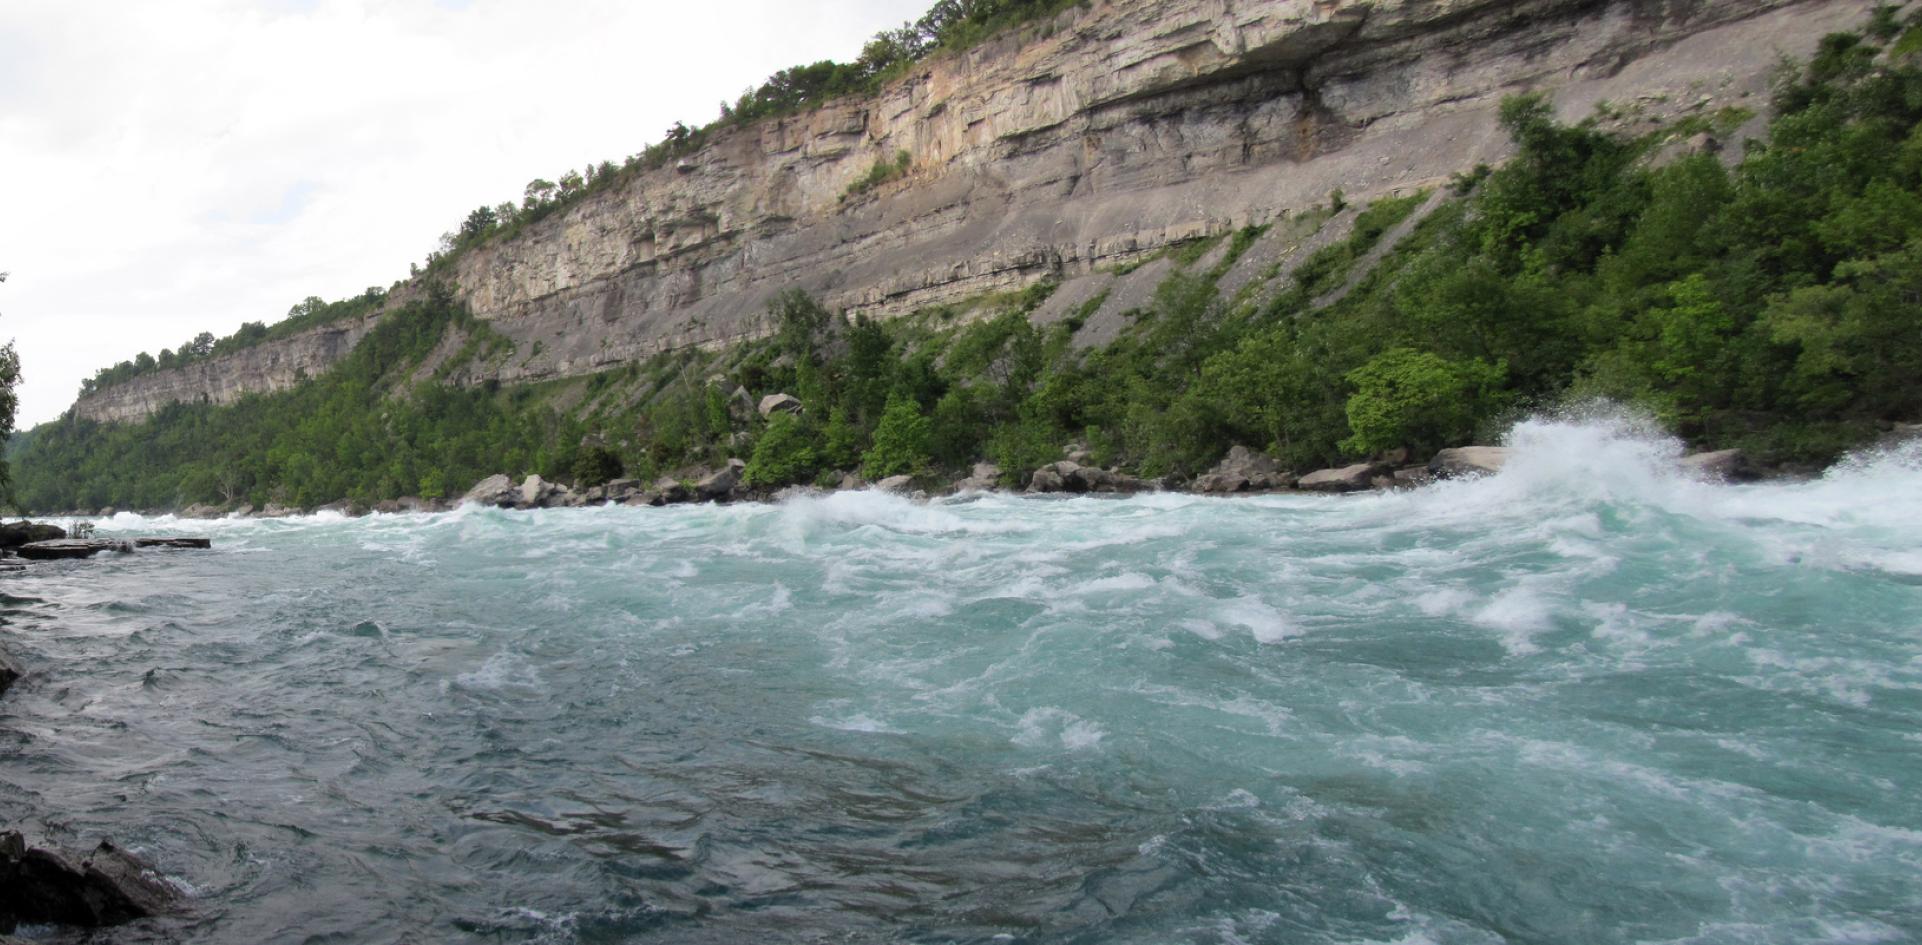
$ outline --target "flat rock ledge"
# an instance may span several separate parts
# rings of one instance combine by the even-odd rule
[[[0,934],[10,934],[21,924],[53,924],[91,928],[118,925],[172,911],[177,894],[159,878],[153,869],[135,857],[104,841],[77,865],[59,853],[29,846],[20,832],[0,832]]]

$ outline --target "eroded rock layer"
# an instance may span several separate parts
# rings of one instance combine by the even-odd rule
[[[517,346],[515,353],[453,376],[510,382],[585,373],[683,346],[716,346],[765,332],[765,302],[782,288],[799,287],[838,307],[883,316],[1052,278],[1070,279],[1179,241],[1268,221],[1324,203],[1338,188],[1352,201],[1439,185],[1451,175],[1503,157],[1508,146],[1495,118],[1501,97],[1523,89],[1548,91],[1565,119],[1591,115],[1603,101],[1653,123],[1732,108],[1761,111],[1772,71],[1783,56],[1804,56],[1822,34],[1856,25],[1871,4],[1849,0],[1100,0],[1039,28],[926,64],[874,97],[730,131],[699,152],[461,256],[454,271],[460,298]],[[109,421],[137,418],[172,400],[229,401],[244,391],[280,389],[342,355],[365,325],[318,331],[179,371],[150,374],[81,400],[80,415]],[[905,152],[908,173],[859,195],[851,184]]]

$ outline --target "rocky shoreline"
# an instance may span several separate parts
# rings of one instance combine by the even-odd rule
[[[312,507],[195,504],[181,509],[139,510],[142,515],[173,514],[186,519],[275,518],[330,512],[349,516],[445,512],[467,503],[502,509],[580,508],[610,505],[658,507],[683,504],[775,501],[795,495],[869,489],[921,499],[975,492],[995,492],[1024,495],[1128,494],[1166,492],[1220,496],[1298,492],[1332,494],[1415,488],[1439,481],[1495,474],[1512,454],[1507,446],[1468,446],[1443,449],[1425,462],[1411,462],[1406,450],[1397,450],[1360,463],[1297,474],[1284,469],[1275,457],[1235,445],[1216,467],[1190,480],[1165,478],[1147,479],[1092,463],[1087,450],[1071,445],[1063,450],[1064,458],[1027,473],[1024,487],[1007,488],[1001,467],[978,462],[965,477],[947,483],[904,474],[870,482],[851,472],[829,477],[834,486],[757,487],[746,482],[746,461],[734,457],[718,467],[695,467],[648,482],[624,477],[581,489],[532,474],[517,482],[504,473],[489,476],[455,499],[409,497],[365,503],[343,500]],[[1688,454],[1678,461],[1682,473],[1716,482],[1746,482],[1789,475],[1791,471],[1763,469],[1737,448]],[[110,508],[61,512],[62,517],[110,517],[120,510]]]
[[[17,942],[10,936],[20,924],[69,926],[88,929],[118,925],[174,910],[177,895],[144,861],[104,840],[78,861],[54,850],[30,845],[23,834],[14,830],[0,831],[0,945]],[[210,548],[210,539],[165,537],[112,540],[72,534],[52,524],[21,521],[0,524],[0,571],[24,571],[26,561],[86,558],[105,551],[131,552],[139,548]],[[0,649],[0,697],[6,696],[29,672],[11,656]]]

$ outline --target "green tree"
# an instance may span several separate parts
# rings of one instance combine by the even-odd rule
[[[1468,439],[1481,412],[1486,411],[1505,373],[1503,367],[1475,360],[1453,362],[1434,354],[1400,347],[1388,350],[1346,375],[1356,392],[1347,400],[1346,412],[1353,434],[1340,445],[1352,454],[1365,455],[1400,447],[1431,450]]]
[[[917,474],[925,470],[929,464],[932,432],[930,421],[913,398],[897,394],[891,395],[873,435],[872,444],[863,457],[863,475],[870,479],[879,479],[902,474]]]

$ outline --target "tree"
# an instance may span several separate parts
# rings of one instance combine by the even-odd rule
[[[1477,360],[1453,362],[1434,354],[1393,347],[1346,375],[1357,391],[1348,399],[1346,411],[1353,434],[1341,446],[1353,454],[1365,455],[1404,446],[1429,451],[1466,440],[1472,433],[1476,420],[1493,409],[1491,401],[1505,374],[1505,368]]]
[[[894,393],[890,396],[880,421],[874,432],[871,446],[863,458],[863,474],[870,479],[879,479],[902,474],[915,474],[923,471],[929,465],[932,433],[930,421],[913,398]]]

